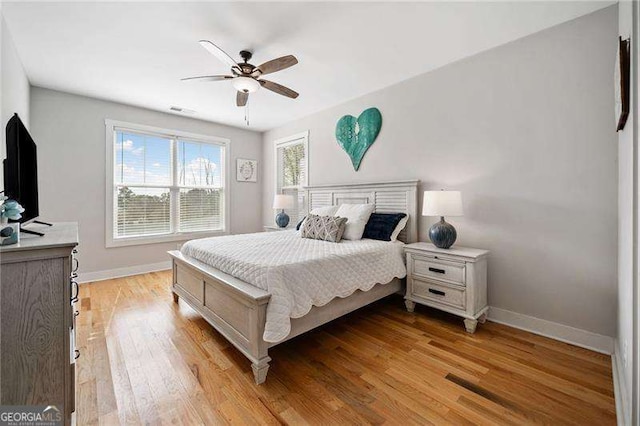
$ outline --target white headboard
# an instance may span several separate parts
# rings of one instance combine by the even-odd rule
[[[305,187],[306,213],[315,208],[334,205],[347,204],[376,204],[375,212],[382,213],[406,213],[408,217],[407,225],[399,237],[400,240],[409,243],[418,241],[418,188],[419,180],[410,180],[405,181],[374,183],[319,185]]]

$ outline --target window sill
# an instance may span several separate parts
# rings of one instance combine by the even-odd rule
[[[155,244],[178,241],[185,241],[193,239],[226,235],[230,234],[227,231],[222,230],[218,231],[203,231],[163,235],[122,238],[114,239],[116,238],[108,238],[106,242],[106,248],[112,248],[130,246]]]

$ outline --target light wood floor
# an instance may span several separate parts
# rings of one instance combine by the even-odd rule
[[[209,424],[228,423],[251,424],[471,424],[616,424],[610,357],[487,321],[473,336],[464,332],[461,320],[420,306],[413,315],[404,311],[401,297],[393,297],[363,309],[270,350],[273,362],[265,385],[255,386],[249,362],[182,301],[177,305],[171,300],[169,271],[95,283],[81,286],[81,314],[78,318],[78,345],[82,353],[78,363],[77,407],[78,424]]]

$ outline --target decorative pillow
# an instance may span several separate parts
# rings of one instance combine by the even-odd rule
[[[398,223],[391,236],[391,241],[395,241],[399,238],[398,237],[401,232],[406,226],[408,222],[409,217],[405,215],[405,217],[401,219],[399,223]]]
[[[331,216],[320,216],[312,214],[309,214],[304,222],[301,232],[301,237],[304,238],[323,240],[337,243],[341,240],[345,229],[346,218]]]
[[[311,210],[310,213],[315,215],[324,216],[335,216],[337,209],[338,211],[338,206],[332,205],[334,206],[331,206],[319,207]]]
[[[311,210],[310,213],[315,215],[324,216],[334,216],[338,208],[338,206],[326,206],[324,207],[319,207]],[[296,230],[300,230],[304,221],[307,218],[305,217],[296,225]]]
[[[336,216],[343,217],[348,219],[343,237],[344,239],[353,240],[361,240],[367,221],[375,208],[375,204],[341,204],[335,214]]]
[[[387,241],[392,241],[391,237],[395,229],[402,219],[408,216],[404,213],[394,213],[390,214],[372,213],[365,227],[362,238],[366,238]]]

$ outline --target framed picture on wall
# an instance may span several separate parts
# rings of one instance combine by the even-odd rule
[[[236,179],[240,182],[257,182],[257,172],[258,162],[257,160],[245,159],[238,158],[237,161]]]
[[[615,68],[615,103],[617,126],[616,130],[620,131],[624,129],[629,114],[630,104],[630,39],[623,40],[620,36]]]

